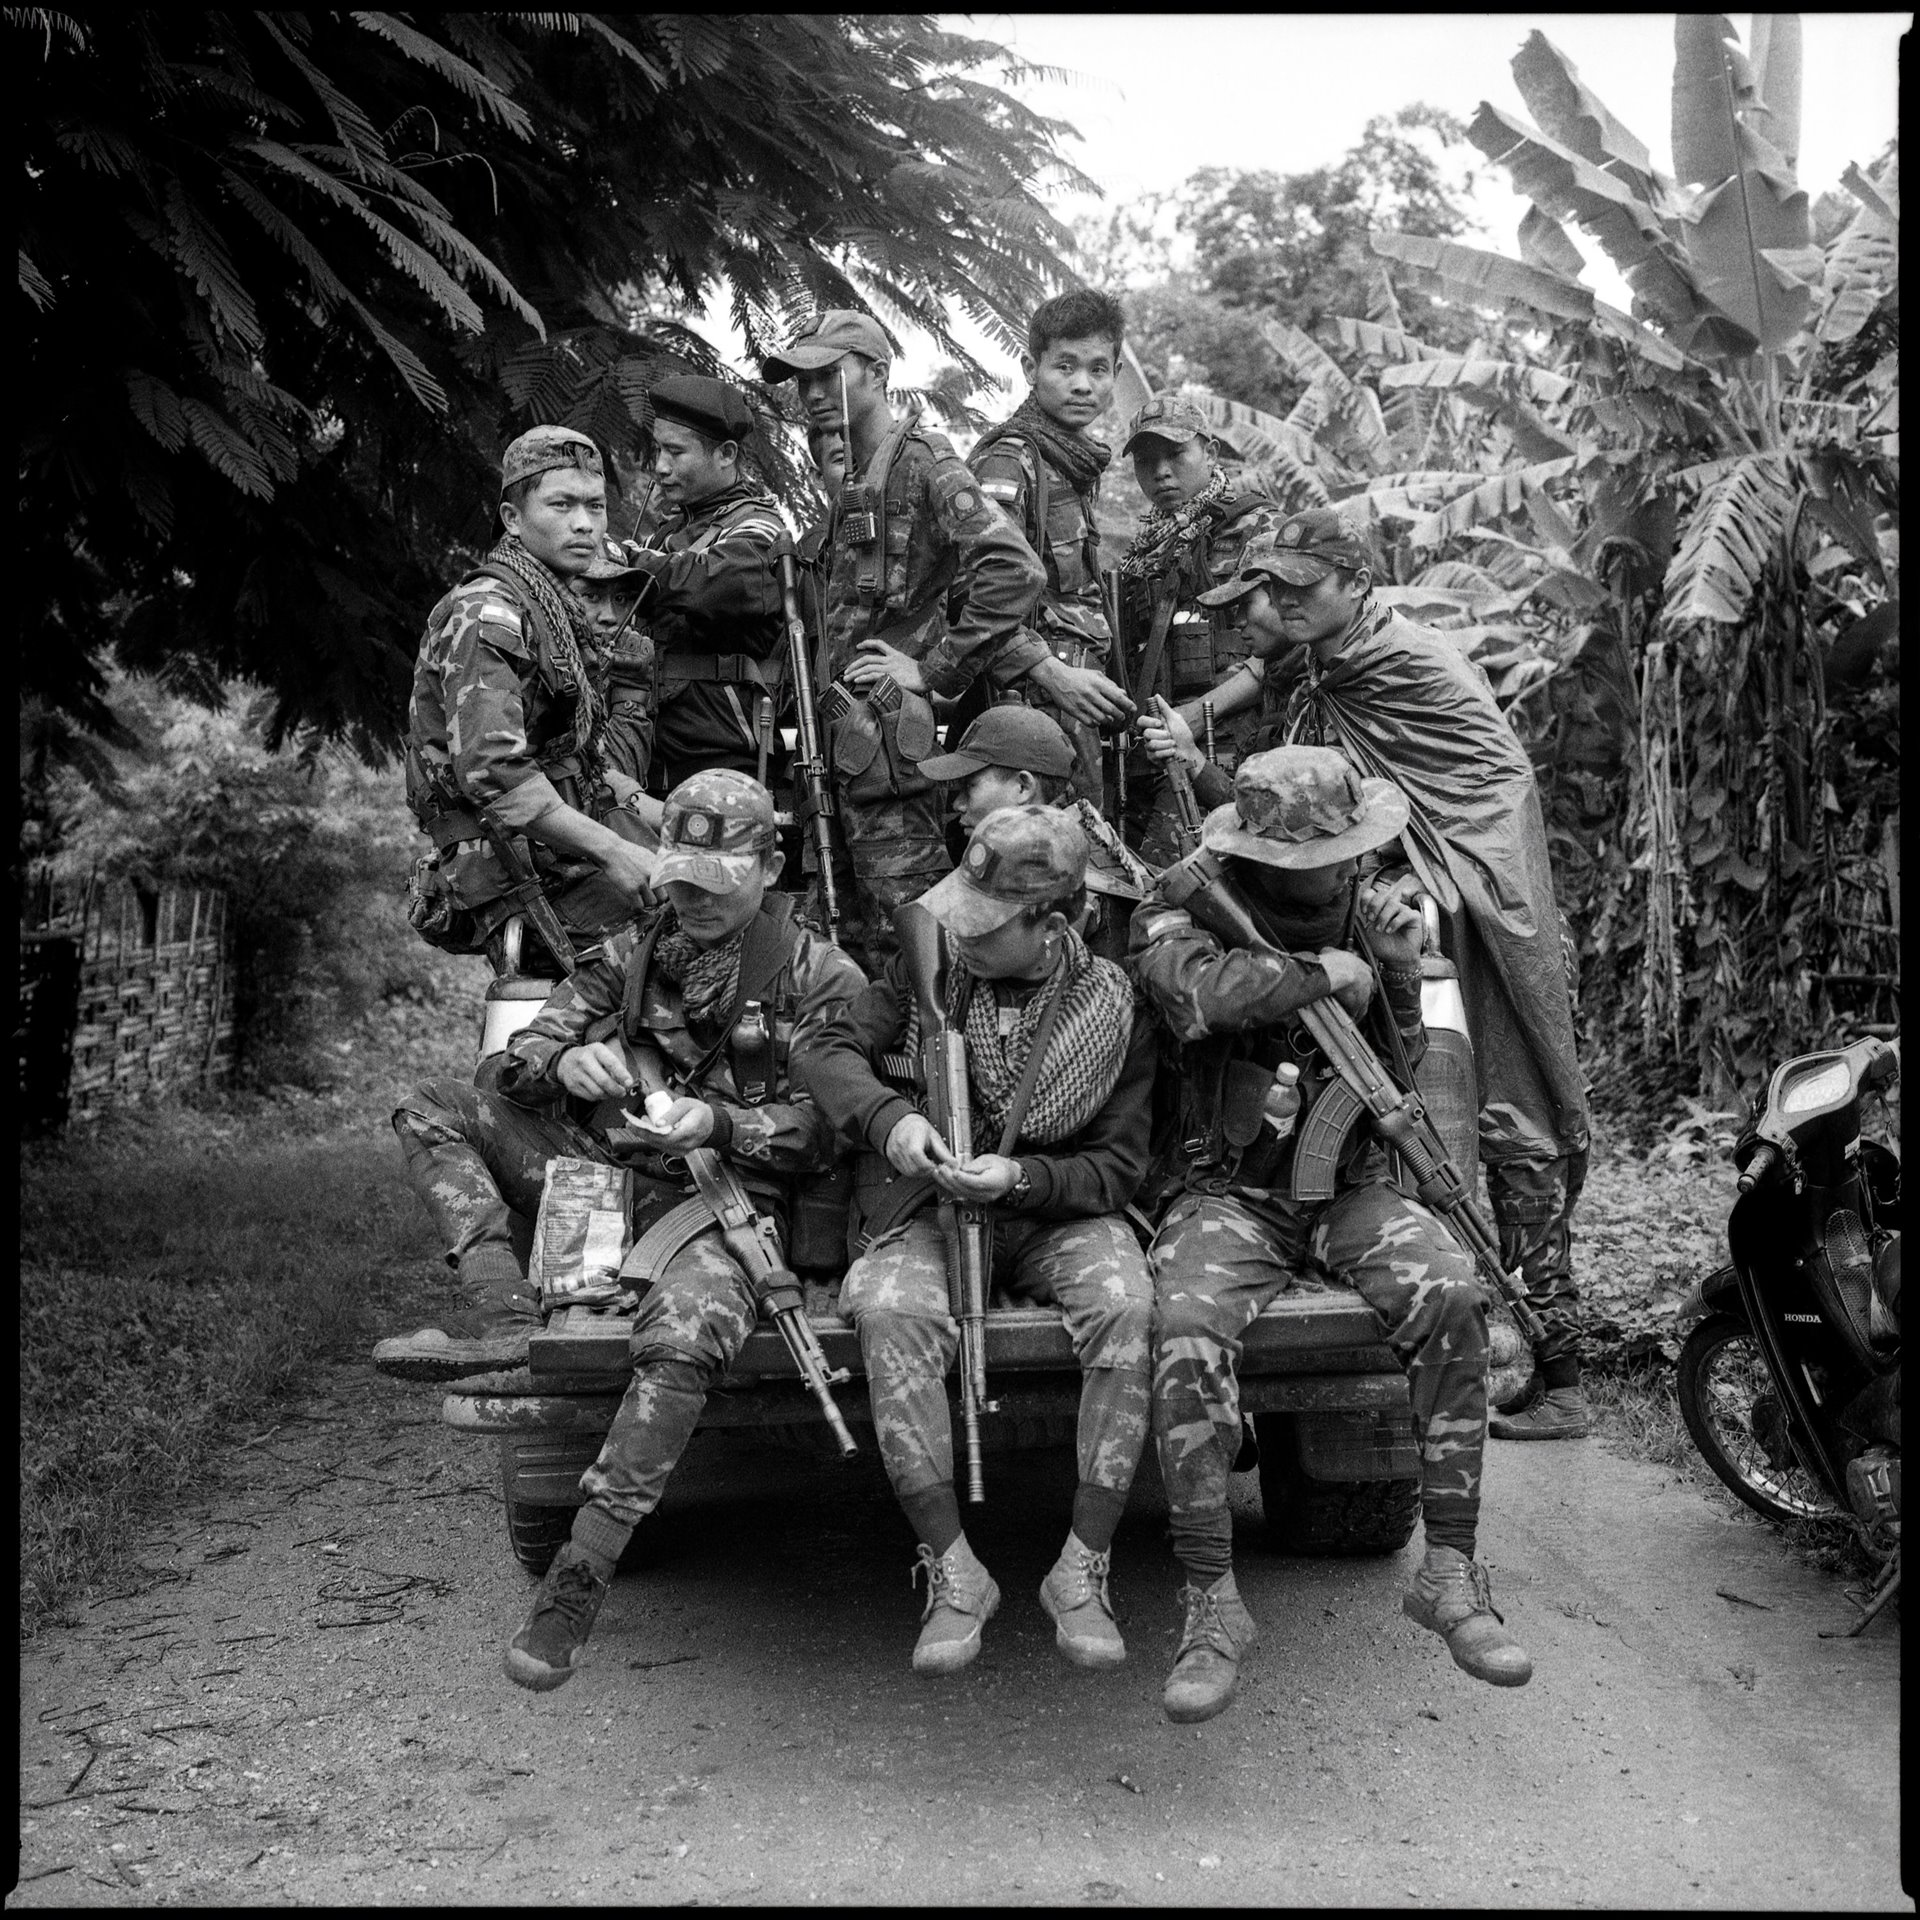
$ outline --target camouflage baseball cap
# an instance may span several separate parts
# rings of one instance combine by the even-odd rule
[[[1210,813],[1203,826],[1202,845],[1211,852],[1245,858],[1283,869],[1310,869],[1331,865],[1387,843],[1403,830],[1410,815],[1406,796],[1389,780],[1362,777],[1344,756],[1333,749],[1300,745],[1277,748],[1244,758],[1234,776],[1235,799]]]
[[[1309,509],[1289,517],[1277,530],[1250,541],[1239,562],[1235,576],[1221,586],[1198,596],[1199,605],[1223,605],[1252,591],[1264,574],[1296,586],[1312,585],[1337,568],[1354,571],[1376,565],[1362,535],[1334,509]]]
[[[1000,808],[987,815],[974,830],[959,867],[921,897],[919,904],[956,936],[987,934],[1008,921],[1024,907],[1054,901],[1084,885],[1087,858],[1087,841],[1077,822],[1061,811],[1036,805]]]
[[[517,483],[556,468],[577,467],[597,477],[605,477],[598,446],[587,436],[571,428],[541,424],[516,437],[506,449],[502,460],[501,493]]]
[[[973,722],[952,752],[921,761],[919,769],[924,777],[938,782],[968,778],[989,766],[1059,777],[1072,773],[1074,747],[1060,727],[1043,712],[1016,703],[993,707]]]
[[[756,872],[760,855],[778,844],[773,800],[766,788],[752,778],[730,769],[713,769],[690,776],[673,789],[664,802],[659,853],[652,872],[654,886],[680,880],[711,893],[732,893]]]
[[[597,548],[595,556],[582,577],[590,581],[607,581],[650,572],[651,568],[642,561],[632,557],[629,548],[611,536],[603,536]]]
[[[1199,437],[1216,438],[1216,430],[1196,401],[1171,394],[1161,394],[1150,398],[1133,416],[1121,448],[1122,455],[1131,452],[1135,442],[1143,438],[1158,439],[1177,446]]]
[[[770,385],[792,378],[798,373],[828,366],[848,352],[859,353],[871,360],[892,362],[895,352],[875,319],[853,310],[826,310],[800,329],[782,353],[764,358],[761,377]]]

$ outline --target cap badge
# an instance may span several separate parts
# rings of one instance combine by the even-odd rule
[[[712,824],[706,815],[698,813],[686,814],[683,824],[683,835],[686,840],[697,842],[705,842],[709,837],[712,830]]]
[[[1301,540],[1303,533],[1303,523],[1295,521],[1289,523],[1282,531],[1280,537],[1283,542],[1290,545],[1297,545]]]
[[[966,857],[969,867],[977,872],[985,867],[989,858],[987,848],[977,842],[968,849]]]

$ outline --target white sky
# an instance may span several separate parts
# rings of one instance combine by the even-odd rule
[[[1055,203],[1062,216],[1097,211],[1176,185],[1202,166],[1296,172],[1334,161],[1357,140],[1367,119],[1420,100],[1470,120],[1482,98],[1528,119],[1508,64],[1535,26],[1574,62],[1581,79],[1650,150],[1656,166],[1671,172],[1670,102],[1674,16],[1665,14],[983,14],[941,17],[943,26],[1004,43],[1030,63],[1071,69],[1073,83],[1022,84],[1012,90],[1036,110],[1071,123],[1082,139],[1063,142],[1066,154],[1105,189],[1105,199]],[[1897,129],[1897,54],[1912,13],[1804,13],[1800,181],[1813,197],[1836,186],[1849,159],[1865,166]],[[1489,164],[1474,206],[1486,230],[1479,243],[1513,256],[1524,202]],[[1575,231],[1594,289],[1624,307],[1628,295],[1596,243]],[[898,374],[909,385],[930,373],[940,354],[909,339]],[[972,335],[969,344],[1018,384],[1017,368]],[[1730,15],[1743,47],[1750,41],[1750,15]]]

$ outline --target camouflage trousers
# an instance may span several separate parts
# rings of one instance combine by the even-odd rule
[[[1570,1220],[1587,1176],[1588,1154],[1583,1151],[1564,1156],[1486,1161],[1485,1174],[1501,1257],[1510,1272],[1518,1267],[1529,1299],[1545,1324],[1546,1336],[1535,1352],[1540,1363],[1563,1357],[1579,1360],[1582,1347],[1582,1318],[1572,1261]]]
[[[1059,1307],[1084,1375],[1076,1445],[1080,1483],[1126,1495],[1149,1432],[1149,1378],[1153,1288],[1145,1259],[1128,1224],[1117,1215],[1061,1222],[1000,1219],[994,1227],[992,1283],[1022,1301]],[[896,1496],[908,1497],[953,1480],[952,1420],[944,1382],[958,1351],[959,1330],[950,1313],[946,1247],[935,1209],[929,1208],[883,1234],[849,1267],[839,1301],[856,1326],[868,1378],[878,1446]]]
[[[613,1159],[602,1139],[558,1108],[536,1111],[467,1082],[446,1079],[426,1081],[412,1090],[391,1117],[412,1186],[431,1217],[451,1266],[470,1248],[486,1242],[510,1245],[509,1211],[517,1211],[531,1221],[537,1213],[549,1160],[562,1155],[611,1164]]]
[[[881,977],[887,959],[898,950],[890,918],[895,908],[922,895],[950,871],[942,788],[930,786],[923,794],[863,802],[850,800],[836,781],[838,855],[834,875],[840,918],[839,943],[872,980]],[[804,861],[810,876],[806,914],[811,923],[824,929],[825,921],[813,846],[809,836]]]
[[[1470,1258],[1430,1212],[1383,1181],[1368,1181],[1323,1202],[1301,1203],[1279,1193],[1257,1203],[1241,1196],[1184,1194],[1169,1211],[1151,1247],[1158,1320],[1153,1387],[1153,1428],[1173,1514],[1223,1509],[1242,1432],[1237,1379],[1243,1333],[1264,1307],[1309,1268],[1360,1293],[1406,1372],[1421,1469],[1422,1507],[1428,1533],[1469,1552],[1479,1509],[1488,1359],[1486,1309]]]

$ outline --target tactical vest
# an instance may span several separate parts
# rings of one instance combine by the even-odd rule
[[[1129,623],[1131,632],[1141,635],[1141,648],[1149,647],[1153,631],[1165,613],[1167,628],[1156,681],[1164,674],[1175,703],[1202,696],[1251,654],[1251,641],[1239,625],[1234,607],[1208,608],[1197,605],[1197,596],[1219,584],[1207,561],[1208,549],[1245,514],[1269,504],[1260,494],[1232,496],[1222,516],[1189,539],[1165,573],[1132,589],[1134,613]],[[1133,661],[1130,675],[1141,698],[1155,690],[1137,682],[1145,663],[1144,651]]]
[[[1036,545],[1047,574],[1048,591],[1035,615],[1039,623],[1064,627],[1076,642],[1097,642],[1107,637],[1099,564],[1100,537],[1089,499],[1068,483],[1057,481],[1042,451],[1019,435],[1009,434],[994,444],[1013,448],[1029,481],[1033,524],[1040,534]]]
[[[686,614],[666,613],[648,623],[654,646],[655,704],[658,709],[691,683],[702,682],[776,692],[782,680],[783,660],[778,651],[765,661],[746,653],[719,653],[700,651],[689,645],[692,623]],[[728,534],[759,521],[782,535],[785,530],[768,500],[751,497],[726,506],[688,539],[670,533],[656,550],[672,554],[706,552]]]

